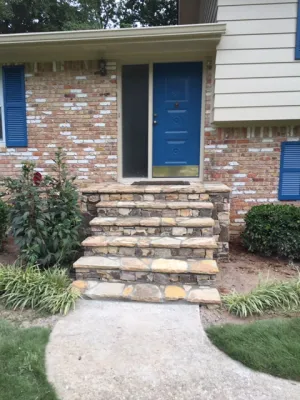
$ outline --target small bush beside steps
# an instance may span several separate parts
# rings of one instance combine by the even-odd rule
[[[300,208],[290,205],[278,205],[270,204],[266,205],[254,206],[247,214],[245,218],[246,227],[242,237],[243,245],[251,252],[267,256],[275,256],[286,257],[290,259],[300,259]]]

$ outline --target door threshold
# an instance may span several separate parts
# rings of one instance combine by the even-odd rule
[[[188,181],[181,181],[175,180],[173,181],[166,180],[162,181],[136,181],[131,184],[134,185],[162,185],[166,186],[171,185],[169,186],[177,185],[181,186],[190,185],[190,182]]]
[[[168,184],[176,184],[176,182],[186,182],[190,183],[195,182],[201,183],[202,182],[199,176],[196,178],[189,178],[182,180],[183,179],[169,178],[168,179],[164,178],[122,178],[118,180],[119,183],[133,185],[131,184],[143,185],[141,184],[148,185],[153,185],[157,184],[158,185],[163,184],[163,182],[171,182]],[[139,183],[142,182],[144,183]]]

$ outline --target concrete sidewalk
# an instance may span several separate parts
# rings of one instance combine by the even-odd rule
[[[53,331],[47,350],[47,367],[49,379],[54,385],[61,400],[249,400],[300,400],[300,384],[282,380],[251,371],[226,356],[218,350],[208,341],[201,324],[198,305],[130,303],[86,301],[82,300],[78,304],[77,310],[58,322]]]

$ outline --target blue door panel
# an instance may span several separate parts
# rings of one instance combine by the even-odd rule
[[[153,116],[154,121],[153,134],[153,166],[170,166],[174,165],[181,166],[192,166],[199,165],[200,151],[200,129],[202,86],[202,63],[196,62],[191,62],[187,63],[167,63],[154,65],[154,87]]]

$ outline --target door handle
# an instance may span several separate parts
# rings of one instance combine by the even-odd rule
[[[155,119],[153,122],[153,125],[157,125],[157,121]]]

